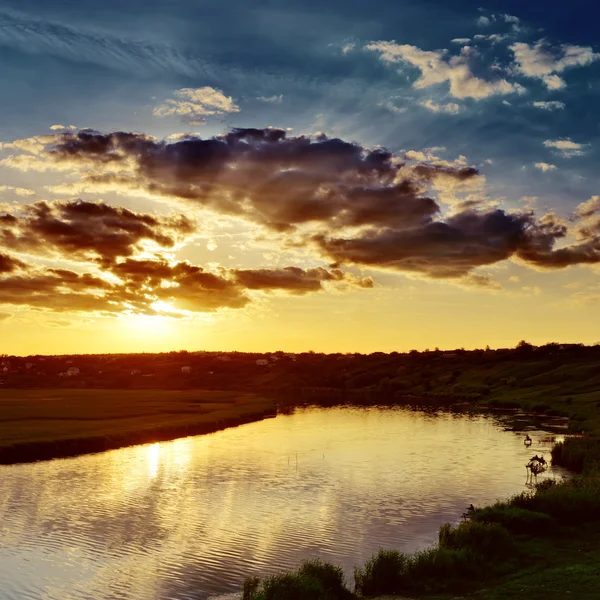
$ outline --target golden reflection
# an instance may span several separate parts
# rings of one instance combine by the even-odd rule
[[[65,582],[63,597],[107,599],[112,588],[128,589],[127,600],[152,600],[187,597],[185,587],[220,592],[238,589],[246,574],[272,572],[296,566],[311,553],[325,552],[350,573],[353,566],[365,562],[381,545],[409,551],[435,540],[440,523],[460,517],[470,502],[478,506],[523,490],[525,450],[521,438],[496,426],[489,418],[445,415],[431,416],[405,410],[311,409],[207,435],[135,447],[63,461],[14,466],[4,471],[0,495],[0,520],[10,536],[12,547],[33,548],[21,572],[9,575],[27,590],[50,585],[39,564],[49,564],[43,546],[49,521],[52,525],[52,556],[59,556],[59,547],[85,548],[86,564],[60,573]],[[0,581],[5,573],[0,546]],[[548,451],[550,440],[538,450]],[[79,585],[81,593],[68,595]],[[79,564],[76,552],[71,564]]]
[[[148,464],[148,475],[151,480],[157,478],[160,461],[161,447],[160,443],[156,443],[145,447],[147,448],[148,458],[147,462]]]

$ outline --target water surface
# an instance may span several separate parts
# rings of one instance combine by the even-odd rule
[[[530,432],[535,444],[525,449],[522,434],[504,431],[499,420],[479,415],[422,412],[405,409],[312,408],[213,434],[62,460],[0,467],[0,600],[165,600],[191,600],[239,590],[245,575],[266,574],[297,566],[305,558],[317,557],[342,565],[348,575],[381,547],[409,550],[421,549],[436,541],[439,526],[446,521],[457,522],[468,504],[482,505],[526,489],[526,460],[536,453],[549,455],[552,437],[541,432]],[[561,472],[550,469],[544,477],[559,477]]]

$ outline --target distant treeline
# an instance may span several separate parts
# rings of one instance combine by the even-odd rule
[[[441,350],[362,354],[323,354],[311,352],[295,354],[280,351],[266,354],[231,352],[175,352],[152,354],[85,355],[16,357],[0,355],[0,383],[3,388],[190,389],[238,390],[258,392],[276,399],[281,406],[312,402],[335,404],[344,402],[369,403],[415,402],[480,401],[501,406],[517,406],[525,404],[538,410],[577,417],[569,407],[575,400],[600,402],[600,345],[566,344],[552,343],[537,347],[523,341],[511,349]]]

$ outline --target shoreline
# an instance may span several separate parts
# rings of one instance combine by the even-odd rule
[[[6,447],[0,447],[0,466],[5,466],[46,461],[65,458],[70,458],[141,445],[170,441],[187,437],[210,434],[227,429],[275,417],[271,409],[238,417],[234,417],[213,422],[174,426],[169,426],[110,437],[98,436],[50,441],[28,442]]]
[[[291,409],[312,407],[333,408],[339,406],[354,406],[359,407],[378,406],[355,403],[325,403],[313,402],[290,407],[279,407],[274,403],[271,407],[241,415],[222,418],[202,422],[160,426],[111,435],[98,435],[26,442],[0,447],[0,466],[5,466],[81,456],[152,443],[171,441],[182,438],[208,434],[250,423],[257,422],[285,413]],[[412,397],[403,401],[378,405],[384,407],[404,407],[419,410],[435,408],[440,410],[454,412],[470,412],[493,416],[499,413],[509,416],[515,414],[529,421],[530,425],[506,427],[506,431],[527,431],[531,426],[531,422],[544,416],[521,408],[497,408],[466,401],[440,402],[433,404],[426,398]],[[539,428],[550,434],[565,434],[561,427],[554,429],[550,423],[540,424]]]
[[[0,401],[4,414],[0,414],[0,425],[4,428],[0,440],[0,465],[11,465],[37,462],[99,453],[122,448],[214,433],[226,429],[275,417],[277,413],[276,405],[269,399],[254,397],[239,397],[233,394],[225,398],[214,392],[208,392],[183,396],[169,393],[166,397],[149,397],[146,391],[144,396],[136,394],[137,407],[126,407],[129,412],[124,412],[123,398],[116,395],[102,405],[97,404],[97,398],[78,393],[68,397],[43,393],[34,397],[12,394]],[[50,417],[46,415],[56,408],[62,411],[61,415]],[[35,423],[42,423],[41,430],[36,428]]]

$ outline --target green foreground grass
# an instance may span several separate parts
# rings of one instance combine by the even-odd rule
[[[73,455],[152,441],[160,441],[197,433],[203,433],[258,419],[273,413],[275,407],[271,401],[255,394],[226,391],[192,390],[97,390],[75,389],[27,390],[8,389],[0,391],[0,463],[11,463]]]
[[[506,598],[561,599],[568,597],[584,600],[600,598],[600,438],[572,438],[556,446],[553,452],[554,461],[581,473],[560,484],[548,481],[507,501],[471,511],[467,519],[457,525],[445,524],[440,528],[438,546],[412,554],[383,549],[364,565],[355,569],[353,583],[344,582],[341,568],[317,561],[305,563],[297,571],[260,579],[249,578],[244,587],[243,600],[346,600],[353,597],[381,597],[390,595],[436,599],[463,598],[498,600]]]

